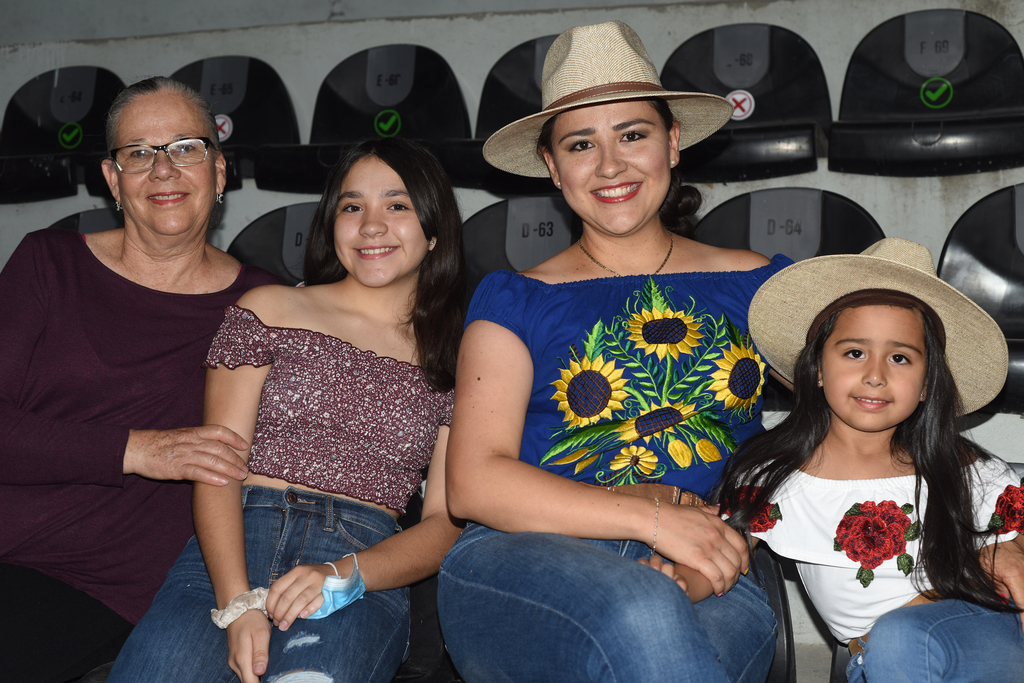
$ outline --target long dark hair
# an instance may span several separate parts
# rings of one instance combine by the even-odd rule
[[[659,218],[665,228],[684,237],[693,238],[696,223],[694,218],[702,203],[702,197],[698,190],[684,182],[681,169],[677,166],[671,169],[670,187],[659,210]],[[637,98],[650,103],[659,115],[666,130],[670,130],[675,120],[673,114],[666,101],[661,97]],[[558,114],[547,120],[542,127],[537,144],[537,154],[543,159],[543,150],[551,151],[554,125]]]
[[[927,485],[928,502],[920,531],[921,541],[918,560],[934,590],[941,598],[965,600],[999,612],[1018,611],[1001,601],[991,576],[981,565],[976,540],[987,531],[976,531],[971,482],[973,462],[992,458],[988,452],[959,433],[958,421],[961,405],[958,390],[947,364],[941,339],[929,317],[919,314],[925,332],[927,392],[913,413],[895,428],[890,447],[893,458],[913,465],[915,472],[915,506],[919,511],[922,481]],[[823,390],[817,386],[823,351],[842,309],[832,314],[803,349],[794,368],[793,409],[781,424],[742,443],[724,467],[718,501],[730,514],[729,525],[745,533],[757,515],[791,475],[808,463],[829,432],[831,412]]]
[[[304,278],[308,285],[327,284],[340,281],[348,275],[335,252],[334,227],[342,184],[354,164],[367,157],[375,157],[395,171],[403,182],[427,240],[436,239],[435,247],[427,253],[419,268],[416,292],[409,320],[414,332],[418,361],[431,387],[438,391],[447,391],[454,387],[455,370],[465,315],[464,302],[465,267],[461,239],[461,221],[457,203],[449,178],[435,157],[419,144],[401,138],[368,139],[352,147],[332,169],[312,222],[305,255]]]

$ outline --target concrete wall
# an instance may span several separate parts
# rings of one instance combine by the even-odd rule
[[[516,3],[523,11],[499,13],[487,9],[500,6],[495,0],[433,2],[433,11],[451,14],[413,18],[359,18],[381,14],[406,17],[425,14],[424,4],[413,2],[364,3],[351,1],[303,0],[288,3],[288,14],[281,23],[280,2],[222,2],[201,14],[190,11],[210,4],[194,0],[176,4],[163,21],[148,20],[138,9],[115,15],[98,1],[96,16],[78,21],[60,15],[67,3],[44,0],[4,9],[6,29],[0,31],[0,103],[6,103],[19,87],[38,74],[61,66],[92,65],[108,68],[129,83],[146,76],[171,73],[185,64],[207,57],[234,54],[256,56],[273,65],[287,85],[299,120],[301,139],[308,140],[315,99],[322,79],[339,62],[360,50],[389,43],[420,43],[438,52],[450,63],[460,83],[473,124],[487,71],[506,50],[534,37],[556,33],[575,25],[622,18],[638,32],[659,68],[682,42],[699,32],[724,24],[756,22],[780,25],[801,34],[819,54],[830,89],[834,117],[837,113],[847,61],[861,38],[881,22],[902,13],[926,9],[960,8],[985,14],[1003,25],[1024,45],[1024,2],[985,0],[777,0],[773,2],[698,2],[587,9],[541,10],[545,3],[534,0]],[[956,177],[907,179],[850,175],[828,172],[823,162],[817,172],[765,181],[700,186],[709,209],[737,195],[754,190],[782,186],[815,187],[843,194],[861,205],[877,219],[886,234],[924,242],[937,258],[952,223],[970,206],[997,189],[1024,182],[1024,168]],[[26,232],[48,226],[66,215],[103,205],[81,187],[79,196],[40,203],[0,206],[0,263],[4,262]],[[291,203],[315,200],[315,196],[264,192],[247,179],[242,190],[228,194],[222,225],[211,240],[224,248],[245,225],[266,212]],[[1024,423],[1016,415],[977,420],[972,435],[988,448],[1010,461],[1023,461]],[[798,641],[819,643],[823,637],[797,598],[794,607]],[[501,198],[479,191],[458,191],[464,218]],[[219,29],[135,38],[122,36],[187,30],[190,24],[171,21],[172,16],[201,16],[202,25]],[[594,0],[577,0],[572,6],[603,4]],[[160,11],[146,2],[136,6]]]

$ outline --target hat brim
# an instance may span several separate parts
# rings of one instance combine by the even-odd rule
[[[866,289],[891,289],[912,295],[931,306],[943,322],[946,333],[946,360],[961,396],[964,414],[972,412],[988,404],[1001,390],[1007,374],[1008,354],[1005,339],[997,323],[980,307],[953,287],[935,276],[885,258],[858,254],[823,256],[796,263],[780,271],[761,286],[751,301],[748,318],[749,327],[759,354],[781,375],[792,382],[795,363],[806,342],[806,334],[817,314],[834,301],[847,294]]]
[[[719,96],[703,93],[664,91],[641,91],[643,92],[613,93],[584,99],[562,106],[542,111],[508,124],[490,136],[483,146],[483,154],[486,161],[496,168],[518,175],[541,178],[549,177],[548,168],[536,148],[541,129],[547,120],[563,111],[598,104],[655,97],[665,100],[681,127],[679,149],[683,149],[703,140],[724,126],[731,118],[734,107],[729,101]]]

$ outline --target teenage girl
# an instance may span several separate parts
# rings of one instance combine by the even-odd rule
[[[262,681],[391,681],[408,649],[409,620],[408,585],[434,573],[459,532],[447,512],[443,468],[463,313],[463,269],[458,208],[448,178],[432,154],[413,142],[391,137],[355,145],[332,172],[310,229],[302,288],[271,286],[254,289],[228,309],[206,361],[205,422],[235,429],[252,447],[239,453],[250,469],[245,484],[197,485],[192,498],[196,531],[116,662],[109,681],[257,682]],[[421,471],[430,462],[421,522],[398,534],[396,522],[421,482]]]
[[[858,255],[825,256],[794,264],[767,280],[752,300],[749,322],[756,345],[770,365],[794,384],[794,409],[779,427],[747,440],[724,470],[720,501],[733,526],[767,542],[777,553],[795,560],[808,594],[835,637],[848,644],[853,656],[847,671],[849,681],[1021,681],[1024,676],[1024,642],[1017,604],[1024,604],[1024,559],[1021,480],[1010,467],[958,433],[957,417],[986,405],[1002,388],[1007,370],[1007,347],[998,325],[976,304],[936,277],[929,250],[915,243],[888,237]]]

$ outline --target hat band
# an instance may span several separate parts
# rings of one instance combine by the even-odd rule
[[[658,84],[643,82],[626,81],[628,82],[618,82],[589,87],[569,94],[556,100],[543,109],[545,111],[573,104],[584,99],[619,93],[631,93],[640,92],[663,93],[669,92]]]
[[[849,308],[880,305],[916,309],[931,320],[939,340],[941,349],[945,348],[945,337],[944,326],[940,317],[928,304],[914,296],[899,291],[884,289],[865,289],[848,294],[834,301],[819,313],[809,327],[806,337],[806,344],[810,345],[822,324],[834,314],[839,311]]]

